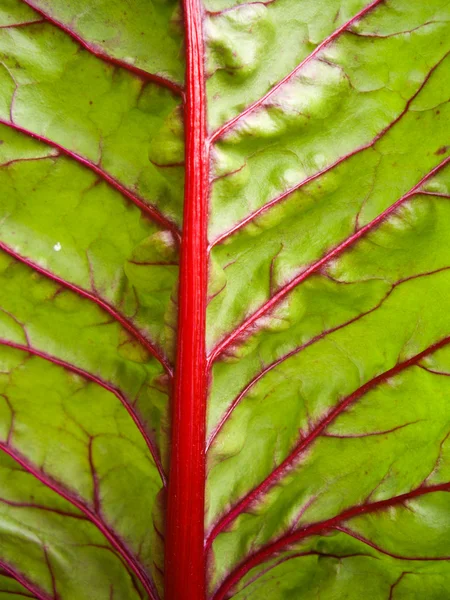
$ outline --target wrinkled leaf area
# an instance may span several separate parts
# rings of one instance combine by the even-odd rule
[[[166,61],[137,60],[135,66],[175,80],[180,76],[180,36],[172,22],[178,8],[170,2],[149,16],[143,3],[133,2],[145,17],[125,18],[122,3],[101,3],[89,14],[90,3],[55,3],[56,13],[49,16],[74,27],[69,33],[18,0],[0,2],[0,408],[0,598],[4,600],[18,597],[135,600],[157,597],[161,588],[163,561],[163,503],[167,461],[167,401],[174,348],[178,252],[177,231],[180,220],[183,183],[183,137],[179,94],[93,53],[99,49],[120,61],[131,61],[127,52],[142,43],[141,30],[165,37],[170,23],[174,45],[166,44]],[[76,24],[69,11],[87,16]],[[93,46],[86,49],[74,36]]]
[[[450,578],[450,377],[450,213],[449,2],[425,2],[382,1],[337,35],[332,33],[370,4],[366,2],[280,3],[239,7],[210,17],[207,30],[214,41],[210,55],[209,103],[213,127],[228,122],[214,142],[210,234],[213,243],[208,338],[215,359],[208,418],[207,543],[209,549],[210,589],[215,600],[267,598],[271,600],[352,599],[399,600],[448,598]],[[270,48],[278,22],[285,49],[276,65],[261,48]],[[265,88],[262,74],[278,68],[278,82],[300,63],[301,67],[276,88]],[[236,118],[244,92],[254,106]],[[327,40],[315,54],[317,39]],[[292,42],[295,33],[304,45]],[[237,54],[227,53],[233,43]]]
[[[369,597],[374,600],[446,599],[450,581],[450,412],[450,253],[449,6],[448,1],[279,0],[238,5],[229,0],[207,0],[204,24],[211,150],[210,245],[207,342],[211,368],[208,407],[206,506],[205,520],[209,595],[216,600],[301,600]],[[0,1],[0,599],[136,600],[162,597],[165,486],[168,462],[168,402],[175,350],[178,251],[183,199],[183,140],[180,87],[183,78],[182,25],[179,8],[173,2],[35,0],[33,11],[24,0]]]

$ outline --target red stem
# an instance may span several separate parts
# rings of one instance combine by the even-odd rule
[[[205,493],[205,426],[207,383],[207,370],[205,340],[208,254],[207,249],[208,178],[209,150],[206,138],[206,111],[204,65],[204,48],[202,26],[202,11],[200,0],[184,0],[186,33],[187,75],[185,115],[186,155],[186,176],[184,214],[184,229],[181,244],[181,260],[179,302],[179,323],[172,419],[171,463],[169,476],[166,537],[165,600],[203,600],[205,595],[204,511]]]

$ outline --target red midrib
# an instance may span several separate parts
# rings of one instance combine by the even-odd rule
[[[187,65],[185,111],[186,174],[180,272],[178,340],[172,411],[172,436],[166,524],[165,577],[165,600],[203,600],[205,596],[204,508],[205,496],[205,428],[207,372],[205,340],[207,285],[207,232],[209,152],[207,140],[203,34],[203,16],[200,0],[184,0]]]

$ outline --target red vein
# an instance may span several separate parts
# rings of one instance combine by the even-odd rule
[[[113,57],[106,53],[97,46],[88,42],[78,35],[75,31],[49,15],[34,3],[30,0],[21,0],[50,23],[68,35],[87,51],[102,60],[112,65],[126,70],[144,79],[167,88],[178,95],[182,95],[183,89],[179,84],[161,75],[151,73],[145,70],[139,68],[125,61]]]
[[[218,138],[222,136],[234,126],[236,122],[260,106],[282,86],[297,74],[300,70],[320,53],[322,49],[332,42],[342,33],[378,5],[385,0],[374,0],[353,17],[337,29],[317,46],[299,65],[270,90],[263,96],[249,106],[238,115],[230,120],[214,132],[210,137],[210,143],[214,143]]]
[[[422,186],[450,162],[450,155],[436,166],[417,183],[413,188],[375,218],[325,255],[306,269],[300,273],[284,286],[265,303],[223,339],[217,345],[208,357],[208,364],[211,365],[216,358],[259,319],[277,305],[292,290],[311,275],[319,270],[322,266],[341,254],[367,233],[373,230],[402,204],[409,199],[419,193]]]
[[[32,162],[57,158],[58,155],[55,153],[37,157],[12,159],[0,164],[0,168],[7,167],[11,165],[12,165],[25,162]]]
[[[385,555],[395,559],[411,561],[443,561],[450,560],[450,556],[429,557],[423,556],[406,556],[392,553],[382,548],[366,538],[347,528],[342,526],[337,525],[332,529],[342,532],[349,536],[374,549],[378,552]]]
[[[340,554],[342,555],[315,551],[307,551],[303,552],[300,552],[281,558],[273,564],[270,565],[254,577],[249,580],[242,586],[241,591],[247,588],[259,578],[267,573],[271,570],[292,559],[301,558],[312,556],[316,556],[320,558],[333,558],[341,563],[345,558],[364,557],[371,557],[371,555],[362,553]]]
[[[425,27],[436,24],[443,23],[443,21],[438,21],[430,20],[408,30],[405,30],[383,35],[379,33],[361,33],[354,31],[349,31],[350,34],[357,37],[374,39],[388,39],[394,37],[411,34],[416,31]]]
[[[169,267],[174,266],[178,267],[180,263],[173,261],[174,262],[156,261],[143,261],[129,260],[128,262],[135,265],[140,266],[154,266]]]
[[[390,591],[389,595],[388,600],[393,600],[393,596],[395,588],[397,587],[405,576],[409,574],[414,574],[414,573],[407,571],[403,571],[394,583],[390,585]]]
[[[93,447],[92,449],[93,441],[92,435],[89,439],[88,448],[88,459],[91,472],[93,489],[93,496],[94,512],[98,515],[101,511],[101,502],[99,486],[99,479],[98,474],[95,468],[93,456]]]
[[[426,195],[439,197],[443,198],[450,199],[450,194],[441,193],[437,192],[429,191],[421,191],[421,194]]]
[[[206,547],[210,547],[216,537],[248,507],[259,499],[295,466],[295,462],[299,455],[305,451],[338,416],[344,412],[347,408],[376,387],[394,377],[405,369],[416,364],[422,359],[450,343],[450,335],[440,341],[430,346],[416,355],[402,362],[397,363],[394,367],[373,378],[361,386],[338,404],[322,418],[306,437],[301,440],[279,466],[274,469],[261,483],[248,493],[231,508],[228,513],[223,516],[213,528],[206,542]]]
[[[32,600],[36,600],[36,597],[25,593],[25,592],[14,591],[2,589],[0,589],[0,594],[4,594],[6,593],[12,596],[15,595],[15,596],[19,596],[22,598],[32,598]],[[10,576],[8,575],[4,574],[6,575],[4,576]]]
[[[229,418],[232,413],[251,388],[255,386],[266,374],[290,358],[298,354],[310,346],[316,343],[335,332],[349,326],[379,309],[391,295],[397,287],[412,280],[437,274],[450,269],[450,267],[442,267],[432,271],[418,274],[403,278],[392,284],[390,289],[382,299],[374,306],[370,309],[357,315],[351,319],[320,333],[304,343],[296,347],[265,367],[251,379],[249,383],[243,388],[230,404],[217,425],[210,435],[207,442],[206,451],[208,451],[211,445]]]
[[[157,359],[169,375],[172,375],[172,369],[167,359],[134,325],[107,302],[84,289],[77,286],[63,279],[16,252],[4,243],[0,241],[0,249],[15,259],[21,262],[39,273],[80,296],[93,302],[100,307],[125,328],[135,339],[139,341],[142,345],[153,357]]]
[[[44,352],[28,346],[0,338],[0,345],[4,345],[31,354],[63,368],[68,371],[76,374],[96,384],[115,395],[127,411],[134,422],[145,441],[161,478],[163,485],[166,486],[166,476],[163,469],[158,451],[145,428],[144,425],[133,406],[131,401],[118,389],[97,376],[90,373],[76,366]]]
[[[294,193],[311,182],[330,171],[353,156],[371,147],[375,142],[373,140],[367,144],[358,148],[338,159],[330,165],[303,180],[299,183],[268,202],[253,212],[230,228],[219,235],[210,243],[209,250],[223,242],[256,218]]]
[[[24,27],[36,24],[40,24],[45,22],[45,19],[39,19],[37,20],[31,21],[26,21],[17,23],[13,23],[4,25],[0,25],[0,29],[13,29],[21,27]]]
[[[210,435],[207,442],[206,449],[207,452],[235,409],[241,401],[254,386],[269,372],[290,358],[298,354],[305,349],[336,331],[353,323],[374,311],[384,302],[385,298],[382,301],[369,311],[360,314],[348,321],[333,328],[331,328],[323,332],[285,354],[275,361],[269,364],[255,376],[251,380],[239,393],[236,397],[230,404],[217,425]],[[393,291],[391,290],[389,294]]]
[[[274,563],[271,564],[266,568],[258,573],[243,585],[240,591],[247,588],[258,579],[273,569],[288,561],[298,558],[313,556],[328,558],[332,558],[340,562],[347,558],[359,557],[376,558],[371,554],[360,553],[342,554],[323,553],[316,551],[306,551],[287,555],[282,557]],[[340,526],[337,526],[332,529],[345,533],[366,544],[379,552],[392,558],[401,560],[424,561],[436,561],[449,560],[450,557],[438,557],[434,558],[424,557],[411,557],[393,554],[385,550],[362,537],[355,534],[352,531]]]
[[[16,450],[0,441],[0,449],[7,454],[38,480],[81,511],[97,528],[105,537],[121,558],[123,562],[137,577],[152,600],[157,600],[158,596],[155,590],[153,582],[143,567],[119,537],[102,520],[99,515],[92,511],[83,501],[78,498],[61,484],[30,463],[29,461]],[[48,600],[48,596],[43,599]]]
[[[355,439],[371,437],[386,435],[399,431],[412,425],[414,425],[423,421],[423,419],[419,419],[419,420],[408,422],[404,424],[393,427],[389,429],[364,433],[356,434],[338,434],[324,433],[322,437],[326,437],[340,439]]]
[[[14,508],[28,508],[50,512],[67,518],[72,518],[80,520],[86,520],[86,516],[72,513],[58,509],[48,507],[44,505],[40,505],[32,502],[20,502],[8,500],[4,498],[0,498],[0,503],[5,504]]]
[[[59,600],[59,595],[57,591],[55,575],[51,564],[49,554],[47,548],[44,546],[43,548],[45,560],[48,569],[50,574],[52,584],[53,596],[53,600]]]
[[[179,231],[178,226],[159,211],[156,207],[146,203],[143,199],[133,193],[127,188],[123,186],[120,182],[103,170],[97,165],[89,160],[55,142],[44,136],[40,135],[10,121],[0,118],[0,124],[11,128],[23,134],[31,137],[53,148],[94,172],[98,176],[108,183],[109,185],[136,205],[148,218],[171,231],[177,241],[179,240]]]
[[[246,217],[232,227],[215,238],[209,245],[209,250],[221,243],[241,229],[256,218],[281,202],[298,190],[332,170],[336,167],[358,154],[375,146],[379,140],[385,136],[391,129],[395,127],[408,112],[411,105],[424,88],[435,71],[450,54],[449,50],[443,56],[429,71],[419,87],[406,103],[404,108],[394,120],[385,127],[369,142],[363,145],[341,157],[328,166],[298,183],[251,213]],[[228,175],[224,175],[220,177],[225,177]]]
[[[9,565],[0,559],[0,567],[10,576],[23,586],[27,590],[33,594],[33,597],[35,597],[39,600],[53,600],[47,593],[42,590],[36,585],[28,580],[26,577],[13,567]]]
[[[418,488],[410,492],[396,496],[386,500],[355,506],[330,519],[308,525],[293,533],[286,534],[275,541],[263,547],[249,556],[228,575],[214,595],[212,600],[226,600],[234,586],[252,569],[279,552],[309,536],[319,535],[336,528],[342,522],[361,515],[384,510],[430,493],[450,492],[450,482],[438,485]]]

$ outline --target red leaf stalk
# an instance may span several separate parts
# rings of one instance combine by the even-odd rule
[[[172,418],[172,435],[171,462],[169,478],[166,537],[165,594],[166,600],[201,600],[205,598],[204,506],[205,494],[205,424],[207,385],[207,371],[205,341],[208,254],[207,249],[208,184],[209,156],[207,139],[202,10],[199,0],[184,0],[186,31],[187,74],[185,107],[186,173],[183,235],[181,243],[181,262],[179,300],[179,324]]]

